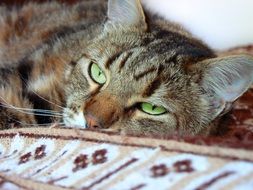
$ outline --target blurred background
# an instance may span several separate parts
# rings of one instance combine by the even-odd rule
[[[182,25],[195,36],[203,41],[211,47],[216,50],[222,51],[225,50],[240,46],[247,46],[253,44],[253,0],[175,0],[141,0],[145,7],[158,14],[170,20],[181,24]],[[21,5],[25,2],[33,1],[36,2],[40,2],[51,1],[49,0],[0,0],[0,5],[3,4],[10,6],[15,5]],[[71,4],[82,0],[56,0],[59,2]]]
[[[253,44],[253,0],[141,0],[149,9],[151,9],[158,14],[162,15],[170,20],[174,21],[182,25],[189,31],[197,37],[201,39],[214,49],[219,50],[224,50],[240,46],[250,45]]]

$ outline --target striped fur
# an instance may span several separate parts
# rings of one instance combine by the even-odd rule
[[[178,26],[163,20],[147,12],[145,19],[138,1],[110,1],[112,7],[116,2],[118,11],[122,10],[120,3],[127,8],[132,2],[137,10],[131,10],[128,17],[123,14],[116,19],[111,18],[116,14],[109,4],[109,14],[106,18],[106,1],[94,0],[86,0],[71,6],[62,5],[55,2],[40,4],[30,3],[7,12],[1,7],[0,24],[0,101],[1,105],[0,118],[0,128],[23,127],[31,127],[37,124],[45,126],[57,122],[72,126],[78,125],[89,126],[94,118],[99,124],[94,126],[101,130],[118,131],[124,134],[138,134],[168,135],[174,133],[185,135],[202,133],[209,134],[208,126],[212,126],[214,119],[211,104],[206,96],[201,84],[204,71],[196,66],[201,61],[215,57],[214,53],[201,42],[195,39],[188,33]],[[165,107],[169,112],[159,116],[152,116],[141,112],[138,108],[139,102],[151,102]],[[106,75],[107,81],[103,86],[96,84],[89,75],[89,65],[95,61],[102,69]],[[93,118],[86,122],[85,118]]]

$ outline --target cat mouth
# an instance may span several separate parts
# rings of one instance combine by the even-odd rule
[[[75,113],[71,110],[67,108],[65,108],[64,111],[64,116],[63,120],[65,128],[66,127],[77,128],[90,130],[94,131],[98,131],[108,133],[119,134],[123,134],[123,132],[120,127],[110,126],[112,127],[106,128],[93,128],[89,127],[89,126],[86,120],[85,119],[84,115],[82,111],[80,111],[77,113]]]
[[[87,123],[84,117],[83,112],[73,113],[74,112],[67,108],[65,109],[64,110],[64,116],[63,121],[65,125],[66,126],[68,127],[81,128],[83,129],[88,128]]]

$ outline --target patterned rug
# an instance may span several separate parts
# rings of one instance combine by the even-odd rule
[[[174,189],[198,190],[211,189],[228,189],[253,190],[253,151],[248,150],[199,145],[171,140],[163,140],[140,137],[135,137],[119,136],[115,134],[90,131],[56,128],[31,128],[29,129],[16,129],[4,131],[0,131],[0,189],[8,190],[23,189],[35,190],[88,189],[132,190],[147,189],[153,190]]]

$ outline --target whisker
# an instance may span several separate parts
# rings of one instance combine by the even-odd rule
[[[26,114],[30,115],[28,114],[32,115],[39,116],[51,117],[62,118],[62,116],[55,115],[49,114],[42,114],[38,113],[34,112],[36,113],[31,113],[27,112]],[[24,111],[23,113],[25,113]]]
[[[34,124],[23,122],[13,119],[14,122],[15,120],[15,122],[25,126],[34,126],[38,127],[42,126],[40,127],[49,126],[55,124],[60,125],[64,125],[64,123],[50,123],[38,124]]]
[[[14,106],[7,103],[5,99],[2,98],[4,97],[0,97],[5,103],[5,105],[1,104],[1,107],[9,108],[14,109],[14,110],[19,112],[22,113],[30,115],[44,116],[51,117],[56,117],[61,118],[65,115],[61,114],[58,114],[60,113],[53,115],[55,114],[49,114],[43,113],[45,114],[41,113],[31,112],[32,109],[31,108],[30,112],[28,112],[29,110],[28,108],[28,111],[26,111],[25,112],[26,108],[25,107],[23,112],[23,110],[22,110],[23,108],[20,108]]]
[[[27,112],[26,109],[20,108],[18,108],[14,106],[7,106],[1,105],[1,107],[12,109],[13,109],[21,113],[29,114],[34,115],[49,116],[60,117],[61,115],[61,117],[65,115],[58,113],[59,114],[55,113],[45,112],[44,114],[41,110],[41,113],[35,113],[38,112],[39,111],[33,112],[33,110],[29,110],[29,108]]]
[[[52,102],[45,98],[40,95],[34,91],[35,90],[30,89],[35,95],[49,103],[58,107],[62,109],[63,109],[65,108],[61,106],[53,102]],[[20,76],[25,84],[27,87],[28,85],[28,84],[22,76]],[[60,103],[62,102],[57,102]]]
[[[65,108],[55,103],[50,101],[36,93],[36,92],[32,90],[32,92],[40,98],[51,104],[56,106],[62,109],[63,109]]]
[[[50,110],[35,109],[21,108],[15,107],[15,109],[27,111],[31,111],[33,114],[34,112],[41,113],[50,113],[48,114],[63,116],[63,114],[59,112],[50,111]]]
[[[34,111],[44,113],[48,113],[56,115],[64,115],[62,113],[51,110],[36,109],[22,108],[14,106],[2,105],[0,105],[2,107],[15,109],[20,110],[27,111],[31,111],[31,113]]]

